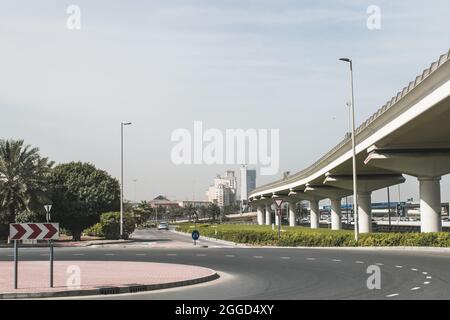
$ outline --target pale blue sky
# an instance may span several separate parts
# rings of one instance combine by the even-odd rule
[[[280,170],[294,172],[309,165],[341,140],[347,130],[348,75],[346,66],[336,60],[342,56],[351,56],[355,62],[357,122],[365,120],[440,55],[449,49],[450,25],[448,18],[450,3],[444,0],[428,1],[244,1],[112,1],[10,1],[0,0],[0,79],[1,137],[24,139],[57,162],[76,160],[89,161],[119,177],[120,121],[133,121],[133,126],[126,128],[126,197],[134,198],[132,179],[137,179],[137,199],[149,199],[161,193],[177,199],[202,198],[216,173],[226,170],[228,166],[175,166],[170,161],[170,133],[177,128],[192,128],[194,120],[202,120],[206,128],[279,128],[281,137]],[[373,3],[382,9],[381,30],[371,31],[366,28],[366,8]],[[81,30],[68,30],[66,9],[71,3],[81,7]],[[417,198],[418,186],[415,179],[410,179],[402,191],[405,196]],[[450,197],[449,182],[447,177],[443,183],[443,201]],[[385,200],[385,191],[375,194],[375,200]],[[259,178],[258,184],[267,182],[278,177]]]

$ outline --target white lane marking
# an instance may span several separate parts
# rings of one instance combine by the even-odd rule
[[[316,260],[316,258],[307,258],[307,260],[312,261]]]
[[[431,283],[428,281],[426,281],[422,284],[427,285]]]
[[[228,254],[226,255],[224,256],[226,257],[235,257],[235,255]]]
[[[394,266],[397,268],[403,268],[403,266],[399,265]]]
[[[116,254],[110,253],[106,254],[103,255],[107,256],[113,256]]]
[[[393,293],[395,294],[390,294],[385,296],[389,298],[390,297],[394,297],[400,295],[397,293]]]
[[[355,261],[355,263],[360,264],[364,264],[364,262],[362,261]]]
[[[253,256],[253,258],[259,259],[263,258],[263,256]]]
[[[50,254],[40,254],[40,256],[48,256]]]
[[[427,272],[422,272],[422,274],[427,275],[429,273]]]
[[[343,260],[338,259],[334,259],[332,261],[336,262],[340,262]]]
[[[289,257],[280,257],[280,259],[285,259],[286,260],[291,258]]]
[[[415,287],[411,288],[411,291],[413,291],[421,289],[421,287]]]
[[[82,253],[76,253],[72,255],[76,256],[84,256],[84,254]]]
[[[169,253],[166,255],[171,256],[175,256],[178,254],[174,253]]]
[[[381,266],[385,265],[382,263],[376,263],[376,265]]]
[[[410,268],[412,269],[410,270],[415,272],[419,270],[415,268]]]
[[[427,276],[426,279],[432,279],[432,276]]]
[[[136,256],[144,256],[147,254],[141,253],[137,253]]]
[[[196,256],[201,257],[203,257],[207,255],[205,254],[196,254]]]

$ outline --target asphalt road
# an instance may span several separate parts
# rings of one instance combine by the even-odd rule
[[[187,287],[133,294],[87,297],[91,299],[247,299],[251,300],[274,299],[450,299],[450,254],[415,251],[343,250],[339,249],[251,248],[227,246],[213,241],[202,241],[209,248],[193,247],[190,238],[167,231],[143,231],[139,235],[143,242],[125,246],[73,248],[55,248],[55,260],[141,261],[174,263],[203,266],[217,270],[222,278],[211,282]],[[21,260],[48,260],[48,250],[44,248],[25,249],[20,250]],[[381,269],[381,289],[368,290],[366,282],[369,276],[367,268],[375,265]],[[142,246],[153,241],[161,243],[184,242],[187,246],[183,248],[167,248]],[[12,249],[0,249],[0,261],[12,260]]]

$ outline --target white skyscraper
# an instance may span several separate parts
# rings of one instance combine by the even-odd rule
[[[209,187],[207,194],[208,201],[217,203],[219,207],[229,206],[235,203],[236,198],[237,180],[234,171],[228,170],[224,176],[217,175],[217,176],[214,180],[214,185]]]

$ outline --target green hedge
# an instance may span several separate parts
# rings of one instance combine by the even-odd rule
[[[90,236],[103,237],[109,240],[114,240],[119,239],[120,235],[120,212],[109,212],[101,214],[100,222],[96,224],[85,230],[83,233]],[[135,220],[133,215],[129,213],[124,213],[123,220],[124,237],[126,238],[134,232],[135,228]]]
[[[83,234],[94,237],[104,237],[104,235],[101,223],[98,223],[83,231]]]
[[[346,230],[334,231],[327,229],[313,229],[301,227],[283,227],[280,240],[278,240],[277,231],[265,226],[229,225],[218,225],[214,226],[206,225],[197,225],[195,228],[200,231],[201,236],[211,237],[234,242],[261,245],[294,246],[316,247],[373,246],[418,246],[441,247],[450,247],[450,233],[375,233],[361,234],[358,242],[355,241],[353,231]],[[183,232],[191,232],[195,227],[191,224],[177,225],[177,230]]]

